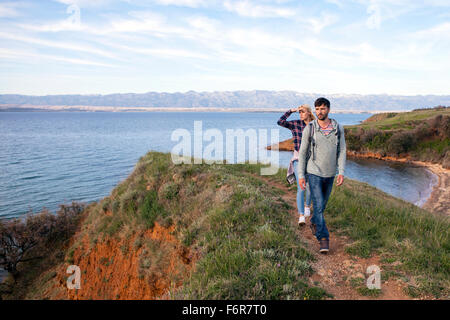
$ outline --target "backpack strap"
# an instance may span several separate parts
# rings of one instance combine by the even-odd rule
[[[336,143],[337,149],[337,159],[339,158],[340,148],[340,143],[341,137],[340,126],[335,119],[330,119],[333,121],[334,121],[336,128],[336,132],[335,134],[337,138],[337,145]]]
[[[307,158],[307,162],[308,161],[312,153],[313,158],[313,162],[315,159],[315,155],[314,151],[315,145],[314,132],[314,128],[313,121],[310,121],[308,124],[310,128],[309,142],[309,150]]]

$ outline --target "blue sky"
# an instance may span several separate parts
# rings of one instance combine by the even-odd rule
[[[5,1],[0,0],[0,93],[37,94],[98,94],[153,91],[164,92],[254,90],[291,90],[310,93],[406,94],[450,94],[450,0],[326,0],[322,1],[256,0],[74,0]]]

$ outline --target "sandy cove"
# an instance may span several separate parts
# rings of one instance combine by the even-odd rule
[[[421,166],[426,168],[438,177],[438,183],[434,186],[430,196],[422,207],[423,208],[435,213],[440,213],[450,216],[450,170],[443,167],[439,164],[432,163],[413,160],[408,157],[400,158],[385,156],[376,153],[368,152],[363,152],[347,151],[347,157],[364,158],[372,158],[386,161],[406,163],[410,165]]]
[[[435,213],[440,213],[450,217],[450,170],[443,167],[439,164],[432,163],[413,160],[408,157],[402,158],[383,156],[381,154],[369,152],[363,152],[347,151],[347,157],[360,158],[369,158],[395,162],[407,163],[407,164],[425,167],[438,177],[438,183],[434,186],[430,196],[422,207],[423,208]],[[283,141],[278,144],[278,151],[294,151],[293,138]],[[277,145],[267,147],[268,150],[276,149]]]

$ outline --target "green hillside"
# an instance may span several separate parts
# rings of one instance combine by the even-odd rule
[[[310,277],[317,271],[311,267],[315,257],[307,248],[297,232],[297,226],[291,214],[293,208],[283,198],[284,192],[274,184],[285,184],[286,169],[281,169],[275,176],[259,176],[261,164],[173,165],[169,153],[149,152],[139,160],[132,174],[112,191],[110,196],[88,206],[84,209],[78,231],[60,245],[52,247],[52,254],[39,260],[19,265],[18,283],[14,285],[11,280],[4,284],[3,298],[52,299],[137,299],[165,297],[179,299],[315,299],[332,298],[319,285],[311,285]],[[413,297],[430,296],[449,298],[450,246],[448,218],[437,216],[404,201],[393,197],[366,184],[348,179],[342,187],[334,187],[326,213],[330,230],[349,237],[346,251],[356,258],[377,255],[381,257],[384,281],[397,277],[408,284],[407,293]],[[76,294],[63,287],[67,277],[65,270],[69,264],[80,265],[82,276],[88,278]],[[295,186],[290,186],[290,192],[295,193]]]
[[[348,150],[359,152],[372,152],[380,154],[383,156],[402,157],[410,157],[414,160],[425,161],[442,164],[446,168],[450,168],[450,107],[437,107],[432,109],[422,109],[409,112],[376,114],[364,121],[362,124],[345,127],[347,146]]]

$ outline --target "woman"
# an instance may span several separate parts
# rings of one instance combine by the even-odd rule
[[[289,165],[288,174],[293,173],[297,182],[297,205],[299,216],[298,224],[301,226],[305,224],[305,217],[310,216],[311,199],[309,185],[306,186],[306,190],[302,190],[299,185],[299,180],[297,175],[298,163],[298,154],[300,147],[303,129],[307,126],[309,122],[315,119],[310,107],[304,103],[300,107],[288,110],[278,121],[277,124],[291,130],[294,140],[294,153]],[[300,120],[295,120],[287,121],[286,119],[293,113],[299,111]],[[306,207],[304,204],[304,196],[306,193]]]

